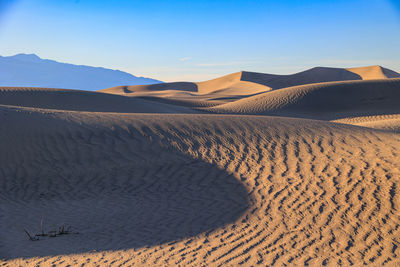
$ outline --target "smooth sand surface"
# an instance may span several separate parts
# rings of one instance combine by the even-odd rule
[[[349,68],[347,68],[347,70],[354,73],[359,75],[363,80],[383,79],[390,78],[400,78],[400,74],[389,69],[384,68],[380,66],[369,66],[369,67]]]
[[[133,98],[129,98],[121,96],[81,90],[53,89],[52,88],[0,87],[0,105],[7,105],[27,107],[51,109],[64,110],[103,112],[134,113],[193,113],[194,111],[178,106],[173,106],[161,103],[156,105],[143,99]]]
[[[189,90],[180,93],[181,100],[172,98],[179,90],[172,89],[121,95],[70,90],[29,88],[2,88],[0,99],[0,266],[308,266],[383,266],[400,266],[400,142],[399,79],[380,80],[329,82],[278,89],[247,95],[252,90],[251,86],[242,92],[237,88],[214,94],[212,90],[201,96]],[[41,237],[39,241],[29,241],[23,229],[39,234],[42,215],[45,232],[65,224],[72,225],[75,233],[53,237]]]

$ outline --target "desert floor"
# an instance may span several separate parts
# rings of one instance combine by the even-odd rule
[[[0,266],[154,266],[253,266],[321,266],[400,265],[400,79],[400,75],[378,66],[350,69],[317,68],[301,73],[283,76],[243,72],[200,83],[174,83],[145,86],[121,86],[94,92],[60,89],[32,88],[0,88]],[[42,220],[45,233],[64,225],[72,226],[71,233],[54,237],[45,236],[36,241],[29,240],[24,229],[32,235],[40,232]]]

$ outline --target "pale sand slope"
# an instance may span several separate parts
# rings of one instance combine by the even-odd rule
[[[0,258],[4,259],[3,265],[59,266],[120,266],[174,266],[263,265],[285,266],[358,265],[365,264],[380,266],[384,263],[393,266],[400,265],[400,172],[398,160],[400,156],[400,135],[359,127],[329,122],[277,117],[210,115],[161,115],[69,112],[2,107],[0,111],[0,140],[0,171]],[[28,241],[22,229],[39,231],[39,215],[44,212],[46,227],[67,223],[72,224],[81,234],[62,236],[35,242]]]
[[[242,73],[239,72],[208,81],[196,83],[184,82],[179,82],[159,84],[150,85],[128,86],[119,86],[98,91],[105,93],[128,96],[135,97],[144,97],[150,100],[164,103],[168,103],[178,105],[189,107],[204,107],[218,105],[251,95],[264,92],[271,90],[271,88],[260,84],[241,80]]]
[[[368,67],[350,68],[347,68],[347,70],[354,73],[358,75],[364,80],[382,79],[391,78],[400,78],[400,74],[389,69],[384,68],[380,66],[372,66]]]
[[[299,117],[330,120],[349,117],[400,113],[400,79],[387,79],[385,80],[355,81],[333,82],[307,85],[285,88],[264,93],[206,109],[211,112],[224,113],[276,115],[294,117]]]
[[[244,95],[253,94],[270,90],[272,88],[250,81],[244,81],[242,78],[244,72],[238,72],[207,81],[195,83],[189,82],[178,82],[158,84],[149,85],[127,86],[119,86],[100,90],[100,92],[115,94],[130,94],[140,92],[149,92],[169,90],[193,92],[201,94],[206,94],[215,93],[231,95]]]
[[[150,102],[143,99],[134,98],[80,90],[41,88],[11,87],[0,87],[0,105],[7,105],[29,107],[50,109],[82,111],[103,112],[134,113],[199,113],[195,111],[181,106],[160,103],[154,106],[154,102]]]

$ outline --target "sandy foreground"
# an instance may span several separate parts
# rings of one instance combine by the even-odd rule
[[[270,266],[333,266],[342,265],[399,266],[400,259],[400,79],[389,70],[375,66],[370,68],[314,70],[311,75],[302,73],[286,77],[271,77],[266,74],[240,73],[201,83],[175,83],[165,85],[111,88],[98,92],[37,88],[0,88],[0,266],[221,266],[253,265]],[[54,237],[40,237],[38,241],[30,241],[24,231],[40,233],[41,216],[46,233],[64,224],[73,226],[71,233]]]

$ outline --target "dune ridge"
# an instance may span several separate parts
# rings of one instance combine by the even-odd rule
[[[400,74],[384,67],[376,65],[376,66],[365,67],[351,68],[347,68],[347,70],[357,74],[364,80],[384,79],[391,78],[400,78]]]
[[[0,105],[6,105],[50,109],[80,111],[103,112],[134,113],[194,113],[195,111],[179,106],[161,103],[156,106],[146,100],[137,98],[130,98],[122,96],[89,91],[65,89],[43,88],[19,87],[0,87]]]
[[[388,69],[376,65],[376,66],[361,67],[355,68],[339,68],[317,67],[298,73],[287,75],[268,74],[262,73],[243,71],[227,75],[214,79],[197,83],[191,82],[177,82],[148,85],[126,86],[120,86],[99,90],[101,92],[116,94],[131,94],[139,92],[148,92],[170,90],[196,92],[199,94],[222,93],[226,93],[239,95],[243,94],[248,95],[282,88],[308,84],[338,81],[357,80],[364,80],[400,78],[400,74]]]
[[[251,94],[268,91],[272,88],[260,84],[242,80],[243,71],[235,73],[207,81],[195,83],[191,82],[176,82],[150,85],[130,86],[119,86],[98,91],[101,92],[115,94],[130,94],[143,92],[166,91],[170,90],[175,91],[181,91],[194,92],[200,94],[220,93],[242,95]]]

